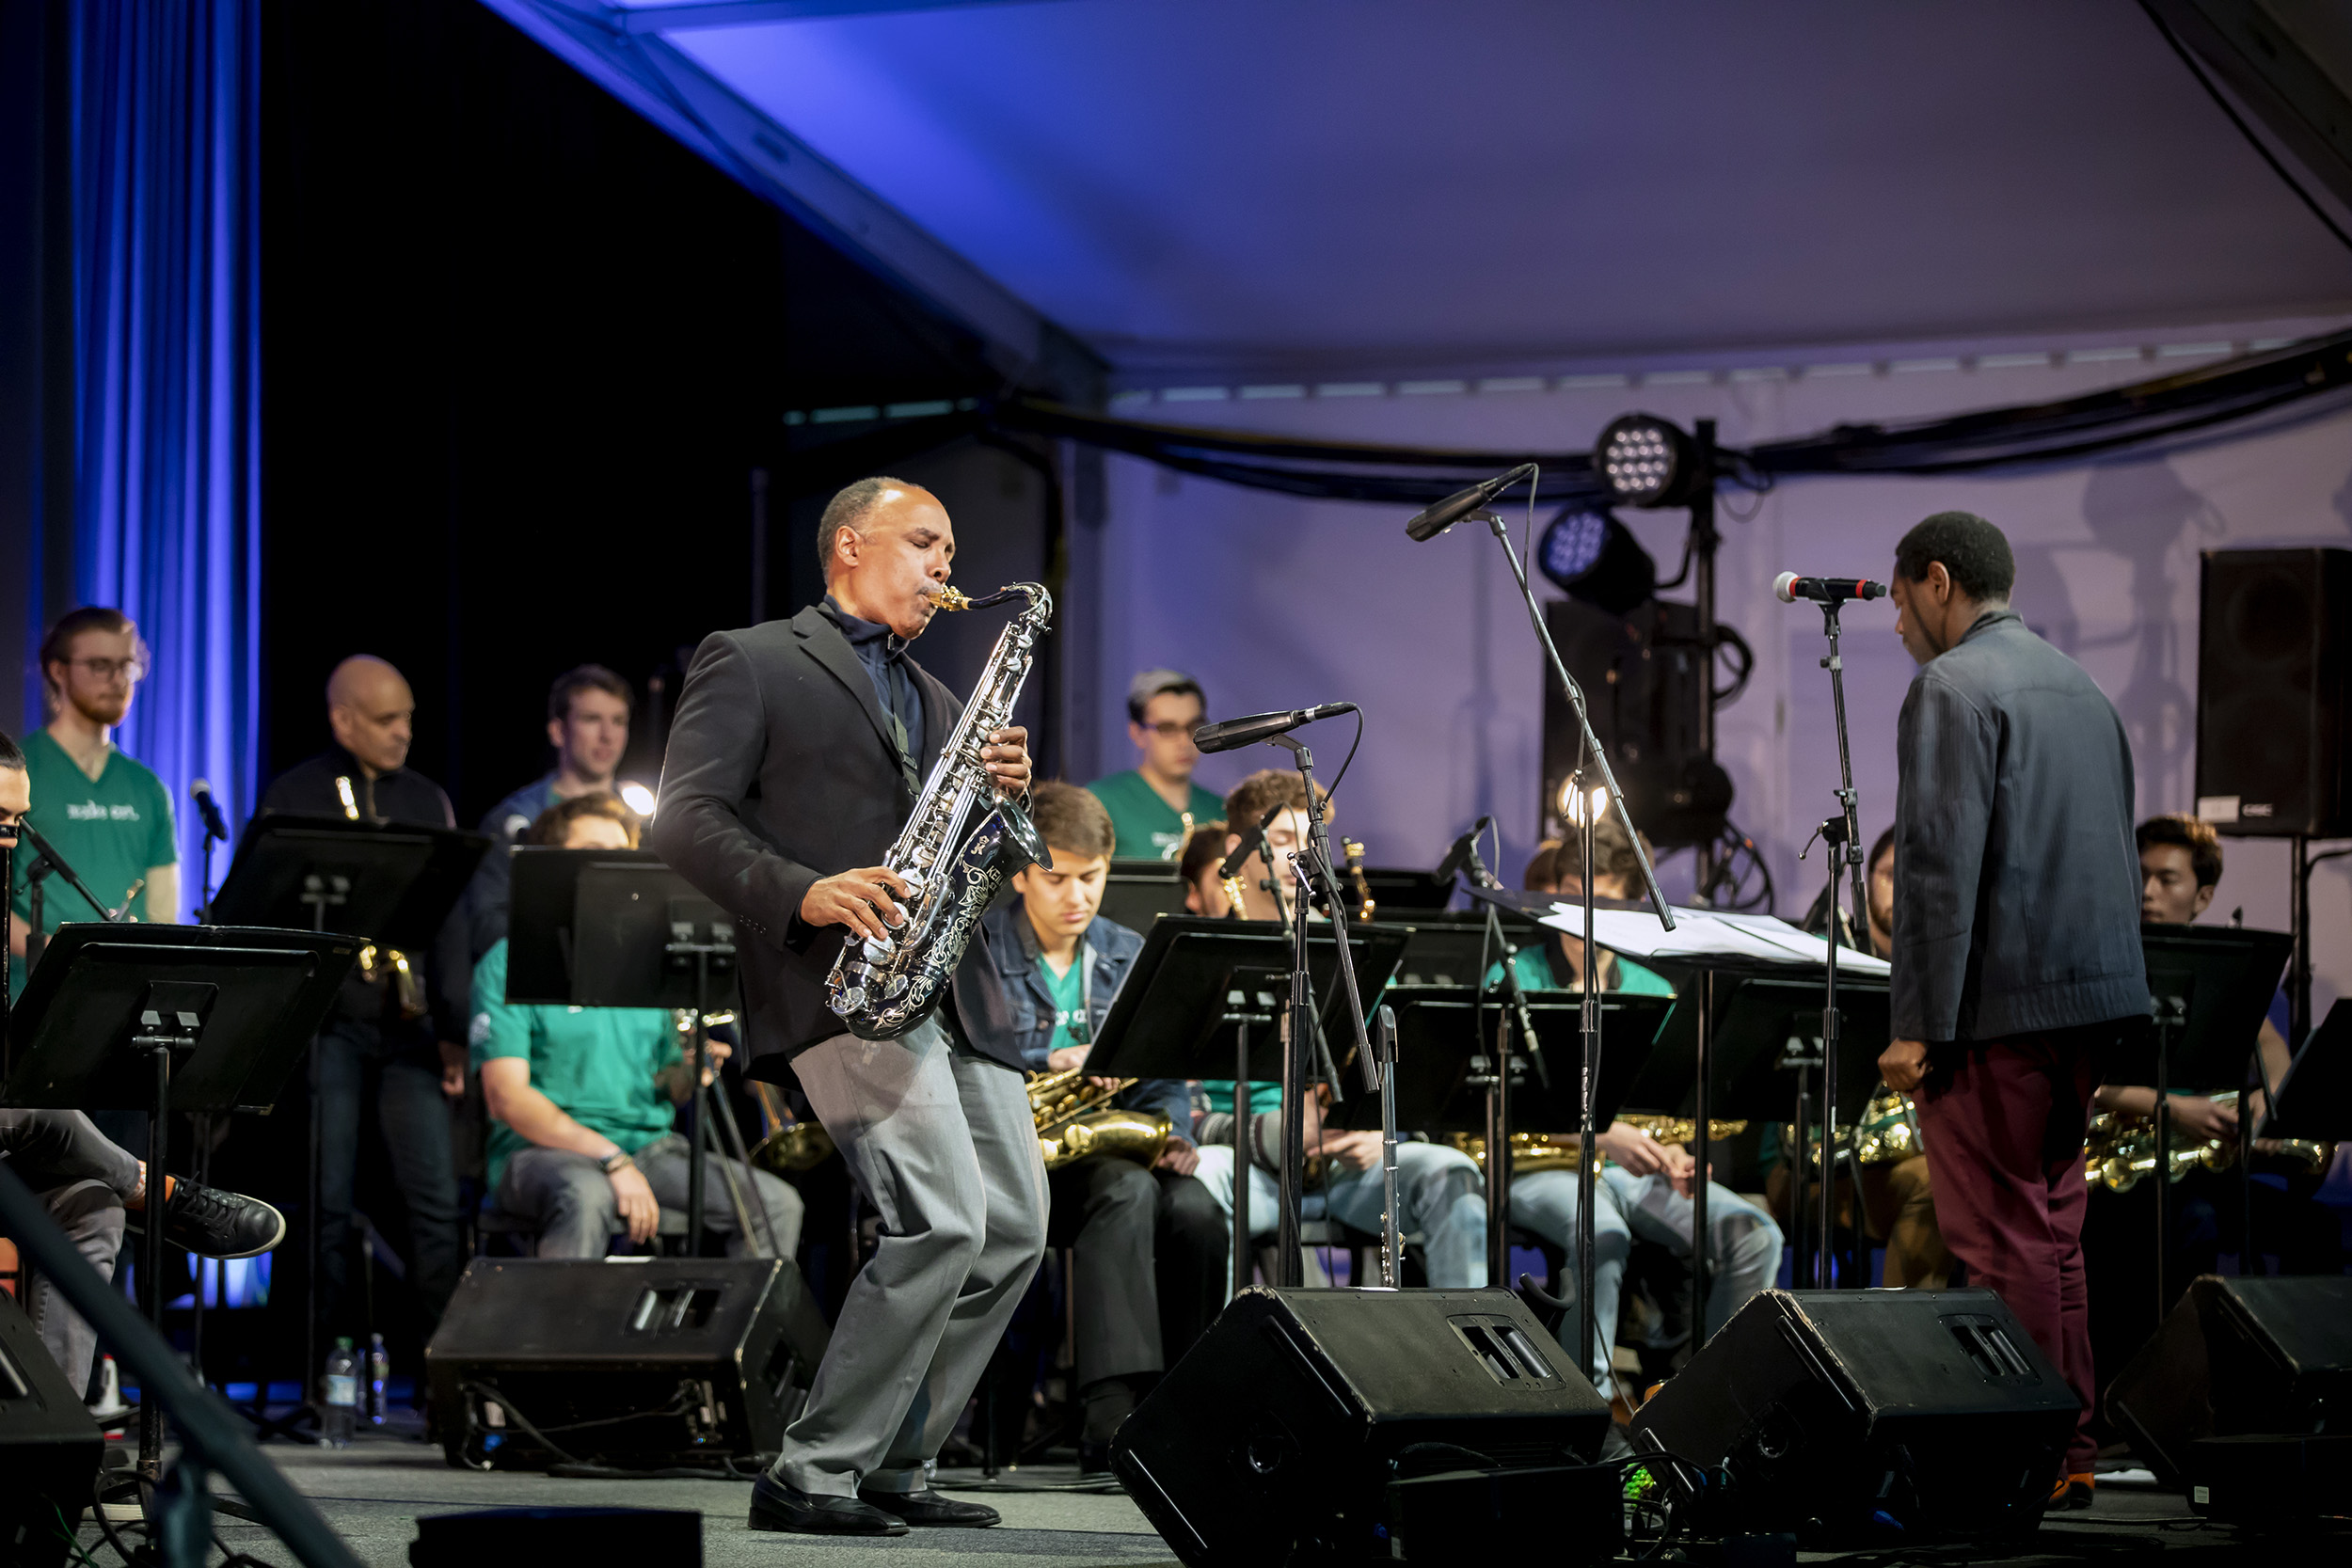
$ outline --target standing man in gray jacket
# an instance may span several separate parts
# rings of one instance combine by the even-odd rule
[[[1888,1085],[1917,1096],[1939,1227],[1975,1283],[1994,1289],[2086,1405],[2053,1493],[2053,1503],[2088,1506],[2095,1448],[2086,1433],[2094,1388],[2080,1240],[2087,1197],[2081,1161],[2090,1101],[2110,1047],[2147,1016],[2148,995],[2139,936],[2132,756],[2119,714],[2082,669],[2027,629],[2008,603],[2016,570],[2006,538],[1985,519],[1956,511],[1929,516],[1899,542],[1891,589],[1903,644],[1920,665],[1899,714],[1891,1041],[1880,1063]]]

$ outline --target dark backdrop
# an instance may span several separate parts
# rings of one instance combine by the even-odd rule
[[[278,0],[267,8],[264,66],[264,775],[271,775],[326,743],[322,683],[342,656],[373,651],[404,669],[420,701],[414,765],[445,783],[466,822],[547,767],[542,703],[552,675],[585,659],[610,664],[638,683],[711,629],[744,624],[754,609],[753,472],[774,475],[764,608],[787,614],[808,595],[787,543],[801,459],[786,450],[786,409],[981,395],[996,388],[977,345],[589,83],[473,0]]]

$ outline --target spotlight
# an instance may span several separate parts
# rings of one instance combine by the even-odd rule
[[[1594,465],[1596,472],[1619,500],[1643,508],[1686,505],[1703,486],[1712,485],[1714,476],[1698,462],[1692,439],[1669,421],[1648,414],[1634,413],[1619,417],[1604,428],[1595,447]]]
[[[629,782],[620,785],[619,793],[624,803],[639,816],[649,819],[653,816],[657,802],[655,792],[641,783]]]
[[[1656,563],[1625,526],[1605,510],[1572,508],[1560,514],[1547,528],[1538,548],[1538,565],[1547,578],[1571,595],[1613,615],[1623,615],[1653,596],[1656,585]]]
[[[1563,822],[1572,827],[1581,827],[1587,808],[1591,811],[1597,822],[1607,815],[1605,786],[1595,786],[1581,795],[1575,788],[1576,780],[1572,776],[1560,781],[1554,804],[1556,814]]]

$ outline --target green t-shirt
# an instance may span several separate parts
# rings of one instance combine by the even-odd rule
[[[1520,986],[1526,990],[1575,990],[1573,972],[1563,962],[1556,962],[1557,939],[1549,939],[1518,950],[1511,959]],[[1674,996],[1674,987],[1660,974],[1621,955],[1615,955],[1616,990],[1622,993]],[[1489,970],[1488,984],[1501,980],[1500,964]]]
[[[1037,959],[1039,970],[1057,1010],[1057,1022],[1047,1043],[1048,1053],[1069,1047],[1090,1044],[1090,1027],[1087,1006],[1087,969],[1091,958],[1081,942],[1068,971],[1057,976],[1041,957]]]
[[[1183,819],[1136,770],[1131,769],[1095,781],[1087,787],[1102,801],[1110,816],[1117,835],[1113,857],[1124,859],[1176,859],[1182,852],[1185,830]],[[1194,826],[1222,818],[1223,799],[1192,783],[1188,809]]]
[[[156,867],[177,864],[176,838],[169,795],[153,771],[111,749],[99,779],[91,781],[43,728],[23,741],[34,823],[98,898],[119,908],[129,888]],[[97,921],[103,915],[54,872],[42,879],[44,934],[66,923]],[[21,839],[13,856],[12,905],[20,916],[29,920],[30,903],[24,875],[37,857],[28,839]],[[134,919],[179,921],[180,911],[151,910],[145,888],[129,901]],[[9,959],[11,989],[23,983],[22,960]]]
[[[469,1056],[476,1071],[490,1058],[515,1057],[528,1060],[532,1084],[570,1117],[632,1153],[673,1130],[675,1106],[657,1088],[654,1074],[680,1057],[678,1036],[671,1012],[657,1008],[582,1007],[505,1002],[508,945],[502,938],[475,965]],[[486,1146],[486,1184],[495,1193],[508,1157],[531,1144],[502,1122],[491,1120]]]

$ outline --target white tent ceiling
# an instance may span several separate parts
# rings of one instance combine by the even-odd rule
[[[1802,344],[1912,341],[2335,314],[2352,309],[2352,260],[2231,126],[2138,7],[2121,0],[1067,0],[914,7],[860,0],[638,7],[628,20],[636,43],[722,86],[1018,299],[1084,340],[1122,373],[1391,371]],[[501,0],[510,16],[545,4]]]

